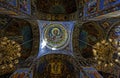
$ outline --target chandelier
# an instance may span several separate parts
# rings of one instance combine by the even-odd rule
[[[95,57],[94,59],[96,60],[99,66],[100,66],[105,70],[104,68],[107,68],[108,69],[114,66],[114,62],[117,61],[115,62],[119,61],[117,59],[113,59],[113,56],[116,52],[117,50],[118,49],[113,46],[112,45],[112,44],[116,44],[116,42],[115,42],[111,39],[107,40],[103,40],[99,42],[96,43],[93,47],[93,53]]]
[[[11,71],[15,70],[16,63],[17,65],[19,62],[18,58],[21,56],[20,50],[21,52],[21,46],[19,44],[12,40],[10,40],[6,37],[2,37],[1,39],[0,37],[0,75],[11,72]]]

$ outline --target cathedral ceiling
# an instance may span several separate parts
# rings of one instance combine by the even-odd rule
[[[75,12],[77,10],[77,6],[75,0],[35,0],[35,6],[36,4],[37,11],[45,13],[54,14],[69,14]]]
[[[25,59],[25,58],[29,57],[30,54],[34,52],[34,53],[38,52],[39,46],[39,32],[38,25],[34,26],[31,26],[28,22],[16,19],[15,19],[5,16],[1,15],[3,16],[0,16],[0,38],[4,37],[5,36],[9,38],[10,39],[14,40],[20,44],[22,44],[22,55],[21,59]],[[106,35],[105,36],[104,30],[107,30],[108,32],[109,27],[110,26],[106,27],[105,26],[109,25],[106,23],[102,23],[102,25],[106,25],[103,27],[102,27],[96,22],[89,22],[85,23],[81,26],[75,26],[73,33],[73,52],[74,52],[80,57],[81,54],[83,60],[81,62],[81,58],[75,58],[81,63],[81,66],[84,62],[88,62],[85,65],[93,63],[95,63],[90,60],[93,60],[94,55],[92,50],[93,48],[92,46],[103,39]],[[36,69],[40,69],[40,70],[34,72],[37,72],[36,76],[38,76],[40,72],[41,74],[41,75],[45,76],[46,74],[52,77],[53,78],[54,76],[57,77],[58,75],[62,77],[64,76],[68,77],[73,74],[70,72],[74,72],[75,71],[70,71],[69,69],[73,67],[68,61],[69,58],[65,58],[68,56],[63,57],[62,55],[53,55],[55,54],[51,55],[44,56],[41,58],[40,59],[39,64],[37,61],[38,68],[36,66]],[[77,5],[75,1],[76,0],[35,0],[35,3],[37,11],[49,14],[69,14],[75,12],[77,9]],[[113,31],[111,28],[110,35],[110,37],[114,38],[112,34],[114,34],[114,29]],[[61,73],[63,69],[65,70],[64,74],[61,74]],[[86,2],[89,0],[83,0]],[[44,68],[44,64],[46,65],[45,68]],[[113,19],[112,22],[110,23],[113,23]],[[44,69],[42,72],[43,67]],[[27,43],[25,42],[28,41]],[[69,59],[72,60],[74,59]],[[55,18],[54,20],[56,20]],[[111,32],[112,30],[113,32]],[[42,62],[41,60],[42,58]],[[74,76],[73,78],[75,78]],[[32,47],[33,46],[35,47]],[[40,68],[39,67],[40,65]],[[70,65],[70,68],[69,67]]]

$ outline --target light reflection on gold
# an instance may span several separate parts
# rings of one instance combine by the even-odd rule
[[[1,63],[0,68],[0,75],[7,73],[10,71],[13,71],[15,69],[15,65],[19,63],[19,60],[18,59],[21,55],[20,50],[21,52],[21,46],[19,44],[12,40],[10,40],[6,37],[2,37],[1,39],[0,37],[0,65]]]
[[[62,72],[62,63],[60,62],[54,62],[50,63],[51,67],[51,74],[61,74]]]
[[[96,43],[93,47],[93,53],[95,57],[95,61],[96,60],[98,65],[95,67],[99,70],[103,70],[102,69],[103,68],[104,68],[103,71],[104,70],[108,69],[107,70],[112,67],[114,66],[113,57],[113,55],[116,49],[109,43],[113,41],[112,39],[109,39],[110,42],[106,41],[107,40],[103,40],[101,41]],[[100,65],[101,67],[99,67]]]

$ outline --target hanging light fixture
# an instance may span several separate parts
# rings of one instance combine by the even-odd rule
[[[120,65],[119,67],[120,63],[120,41],[118,40],[113,39],[109,39],[107,40],[103,40],[99,42],[96,43],[93,47],[93,53],[95,57],[93,58],[96,60],[97,64],[95,67],[98,68],[96,69],[102,71],[107,72],[111,72],[112,69],[113,71],[116,65],[117,65],[119,69]]]
[[[18,65],[19,61],[18,59],[21,55],[20,50],[21,52],[21,46],[19,44],[12,40],[10,40],[6,37],[2,37],[1,39],[0,37],[0,75],[3,74],[7,73],[14,70],[17,63]]]
[[[113,54],[114,54],[116,49],[110,44],[112,43],[109,43],[112,41],[113,40],[109,39],[110,42],[109,42],[106,40],[102,40],[101,42],[96,43],[93,47],[93,53],[95,57],[95,59],[99,65],[104,65],[104,67],[111,66],[113,66]]]
[[[118,39],[114,39],[114,41],[115,43],[111,45],[115,45],[114,46],[117,50],[115,52],[113,56],[113,59],[115,59],[114,62],[118,63],[120,66],[120,40]]]

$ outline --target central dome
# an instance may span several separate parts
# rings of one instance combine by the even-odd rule
[[[56,50],[64,48],[67,44],[68,42],[69,36],[67,30],[60,24],[51,24],[45,28],[44,33],[44,41],[47,42],[47,47],[53,50]]]

